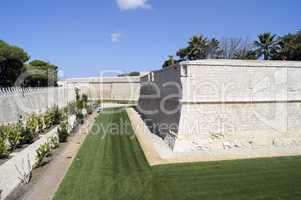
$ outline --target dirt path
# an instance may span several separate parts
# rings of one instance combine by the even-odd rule
[[[51,200],[53,197],[63,179],[76,155],[89,132],[94,122],[96,116],[96,112],[90,116],[88,118],[82,126],[78,130],[73,137],[70,137],[68,143],[64,149],[54,160],[49,163],[45,172],[37,182],[30,189],[22,198],[24,200]]]

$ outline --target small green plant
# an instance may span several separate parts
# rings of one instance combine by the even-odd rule
[[[60,109],[59,110],[58,106],[55,106],[52,110],[52,117],[53,125],[56,125],[60,123],[62,118],[62,113]]]
[[[37,121],[38,128],[38,132],[42,133],[43,132],[43,128],[44,124],[42,116],[38,116]]]
[[[49,157],[51,154],[51,148],[49,144],[50,143],[46,143],[42,145],[36,150],[37,155],[36,157],[37,165],[36,163],[37,167],[43,166],[42,165],[44,164],[43,160],[47,157]]]
[[[8,146],[6,140],[7,142],[7,137],[4,129],[6,129],[2,126],[0,126],[0,158],[3,158],[8,157],[9,153],[8,150]]]
[[[77,110],[81,110],[80,111],[84,108],[84,102],[80,99],[76,101],[76,106]]]
[[[86,94],[82,94],[82,98],[83,102],[88,103],[88,96]]]
[[[61,110],[61,121],[67,121],[68,119],[68,107],[65,107],[65,108]]]
[[[33,143],[35,138],[34,137],[33,133],[32,133],[30,128],[24,127],[26,128],[22,128],[21,134],[21,138],[20,143],[21,145],[26,144],[31,144]]]
[[[33,114],[27,119],[26,124],[26,128],[28,128],[32,134],[35,139],[38,135],[38,117],[34,114]]]
[[[53,136],[49,138],[48,139],[48,143],[49,143],[51,148],[54,149],[58,148],[59,147],[59,143],[58,138],[59,137]]]
[[[84,122],[84,115],[80,112],[79,111],[76,115],[76,120],[81,124],[85,123]]]
[[[44,116],[43,118],[45,127],[47,129],[49,129],[52,125],[51,113],[48,111],[47,111]]]
[[[79,95],[80,89],[76,87],[75,89],[76,101],[80,99],[80,93]]]
[[[68,111],[68,114],[72,115],[76,114],[76,106],[74,102],[68,104],[68,109],[67,107]]]
[[[68,132],[67,128],[67,124],[66,122],[62,122],[58,128],[58,134],[59,142],[62,143],[67,142],[67,139],[69,135]]]
[[[9,144],[10,142],[10,147],[13,151],[14,150],[16,149],[18,144],[22,139],[22,127],[20,123],[18,123],[15,125],[7,126],[6,128]]]

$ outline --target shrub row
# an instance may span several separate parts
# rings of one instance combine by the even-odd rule
[[[37,154],[36,159],[36,167],[38,167],[42,166],[45,162],[45,158],[50,157],[53,149],[55,149],[59,147],[59,142],[57,137],[54,136],[47,139],[49,140],[44,144],[39,147],[36,151]]]
[[[19,122],[16,124],[0,126],[0,159],[8,157],[10,153],[14,151],[15,149],[27,144],[31,144],[37,139],[39,135],[45,132],[55,125],[59,125],[58,130],[58,142],[66,142],[69,135],[68,130],[68,115],[75,115],[77,122],[82,123],[84,122],[84,118],[86,114],[92,114],[93,110],[92,106],[88,104],[88,99],[87,95],[81,95],[77,94],[77,98],[76,102],[67,104],[69,105],[63,109],[59,109],[57,105],[51,108],[45,113],[41,115],[33,114],[24,120],[23,121],[21,116]],[[85,110],[85,112],[82,111]]]
[[[43,133],[49,129],[53,126],[59,124],[61,120],[67,119],[67,113],[60,109],[56,105],[54,107],[48,110],[45,114],[41,115],[33,114],[25,120],[20,119],[18,123],[14,124],[4,125],[0,126],[0,158],[8,157],[9,153],[13,151],[17,148],[21,147],[26,144],[30,144],[34,142],[38,138],[39,134]]]
[[[36,151],[37,153],[36,161],[37,161],[36,167],[39,167],[48,162],[46,158],[50,157],[52,153],[52,150],[58,147],[59,143],[63,143],[67,142],[69,135],[69,133],[73,131],[68,129],[68,116],[63,116],[58,127],[57,132],[58,133],[57,137],[52,138],[46,143],[40,146],[38,150]],[[84,95],[83,94],[81,98],[78,92],[80,91],[76,90],[76,102],[72,103],[69,104],[67,108],[64,109],[65,113],[76,116],[76,122],[74,123],[79,124],[77,123],[83,124],[86,114],[92,114],[93,112],[93,108],[92,106],[88,104],[88,97]]]

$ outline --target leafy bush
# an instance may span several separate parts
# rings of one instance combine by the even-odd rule
[[[88,102],[88,96],[85,94],[83,94],[82,97],[82,101],[86,103]]]
[[[4,158],[8,156],[9,154],[8,150],[8,146],[6,142],[7,141],[7,137],[4,129],[6,129],[2,126],[0,126],[0,158]]]
[[[37,163],[37,167],[39,167],[43,165],[43,161],[45,157],[47,157],[51,155],[51,148],[49,144],[47,143],[46,143],[42,145],[36,150],[37,155],[36,158]]]
[[[61,121],[67,121],[68,119],[68,107],[64,107],[66,108],[62,109],[61,114]]]
[[[43,132],[43,128],[44,124],[43,119],[40,115],[37,119],[38,130],[40,133]]]
[[[53,136],[49,138],[48,137],[48,142],[51,148],[54,149],[58,148],[59,146],[59,144],[58,137]]]
[[[19,124],[8,126],[6,128],[7,134],[7,138],[10,144],[10,146],[12,150],[16,149],[17,146],[20,141],[21,141],[22,137],[22,127],[20,123],[17,123]]]
[[[67,124],[66,122],[62,122],[58,128],[58,134],[59,142],[62,143],[67,142],[67,139],[69,135],[68,132],[67,128]]]
[[[84,107],[84,102],[81,100],[77,100],[76,102],[76,106],[77,110],[82,110]]]
[[[45,128],[48,129],[53,125],[51,113],[50,113],[48,110],[45,114],[43,119],[44,121]]]
[[[60,124],[62,117],[62,113],[59,109],[58,106],[55,106],[52,110],[52,117],[53,125],[55,125]]]
[[[84,122],[84,115],[80,112],[76,114],[76,120],[81,124],[85,123]]]
[[[72,115],[76,114],[76,107],[75,103],[69,103],[68,106],[68,112],[71,116]]]
[[[79,93],[80,89],[79,88],[75,88],[76,101],[80,99],[80,94]]]
[[[33,143],[35,139],[33,134],[30,129],[26,127],[27,128],[22,128],[21,137],[20,143],[21,145],[24,144],[31,144]]]
[[[26,124],[26,128],[28,128],[32,134],[35,139],[38,135],[38,124],[39,126],[38,117],[34,114],[32,114],[27,120]]]
[[[44,118],[45,127],[48,129],[52,126],[58,124],[59,124],[62,119],[62,111],[57,107],[59,106],[54,106],[54,107],[50,109],[45,113]]]
[[[6,139],[1,137],[0,138],[0,158],[3,158],[8,157],[9,153],[8,152],[8,147],[6,143]]]
[[[82,99],[81,99],[83,106],[83,108],[87,108],[88,104],[88,96],[86,94],[82,94]]]

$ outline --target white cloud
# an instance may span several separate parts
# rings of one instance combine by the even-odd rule
[[[120,9],[125,10],[141,8],[151,8],[151,5],[146,2],[149,0],[116,0],[118,5]]]
[[[119,42],[121,37],[122,37],[122,33],[118,32],[113,32],[111,35],[111,40],[114,44],[115,43]]]

